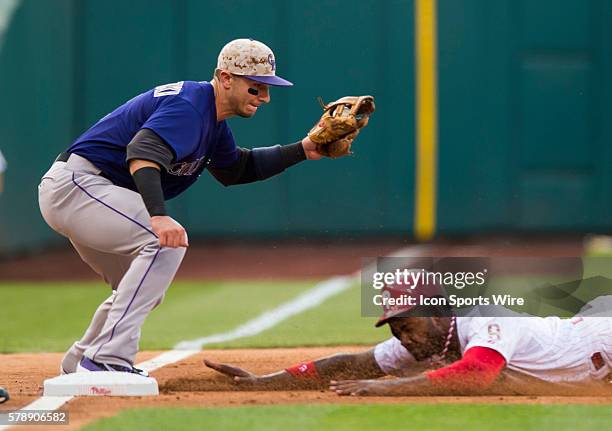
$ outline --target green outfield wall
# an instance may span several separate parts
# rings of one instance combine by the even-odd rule
[[[222,44],[236,37],[251,37],[264,41],[276,51],[278,73],[296,83],[292,89],[272,89],[272,102],[252,119],[229,120],[239,146],[250,147],[289,143],[301,139],[320,114],[316,96],[329,100],[348,94],[374,94],[378,111],[357,141],[353,158],[303,163],[278,177],[259,184],[224,188],[206,174],[187,192],[170,203],[172,215],[186,226],[191,237],[222,237],[357,238],[382,235],[412,238],[418,200],[415,196],[415,3],[407,0],[354,0],[349,8],[344,1],[227,0],[222,2],[197,0],[21,0],[3,32],[0,54],[0,148],[9,162],[4,194],[0,196],[0,254],[39,249],[61,240],[45,226],[37,207],[37,182],[55,156],[90,125],[124,101],[156,85],[181,80],[209,80]],[[440,0],[433,2],[437,26],[437,128],[435,205],[435,233],[445,235],[485,232],[545,231],[550,232],[581,232],[611,229],[612,159],[612,2],[601,0]]]
[[[578,232],[611,230],[612,226],[612,12],[612,2],[605,0],[480,0],[448,1],[440,0],[438,13],[439,39],[439,161],[438,224],[439,232],[457,233],[485,230],[574,231]]]

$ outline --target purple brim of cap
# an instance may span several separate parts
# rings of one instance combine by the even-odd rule
[[[269,85],[276,86],[293,86],[293,83],[282,78],[278,76],[248,76],[248,75],[244,76],[251,80]]]

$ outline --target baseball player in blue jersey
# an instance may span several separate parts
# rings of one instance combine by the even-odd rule
[[[79,254],[112,288],[112,294],[99,306],[83,336],[70,347],[60,364],[62,373],[97,371],[123,371],[146,374],[133,366],[138,347],[141,327],[150,311],[160,304],[180,265],[189,243],[185,229],[167,213],[165,201],[183,193],[206,168],[218,181],[227,186],[267,179],[304,160],[319,160],[322,156],[308,137],[290,145],[248,149],[237,147],[226,119],[235,116],[252,117],[261,105],[270,102],[269,86],[292,86],[290,82],[275,75],[276,64],[273,52],[263,43],[249,39],[237,39],[229,43],[221,50],[212,82],[183,81],[160,86],[135,97],[102,118],[74,142],[67,151],[59,155],[52,167],[43,177],[39,187],[39,204],[44,219],[53,229],[69,239]]]

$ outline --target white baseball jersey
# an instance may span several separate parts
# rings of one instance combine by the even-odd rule
[[[604,378],[612,368],[612,317],[576,317],[571,319],[528,317],[457,317],[457,327],[461,352],[475,346],[487,347],[497,351],[505,358],[508,368],[549,382],[576,382]],[[408,373],[416,361],[395,337],[375,346],[375,358],[381,370],[389,374],[401,376]]]
[[[411,374],[411,368],[414,367],[417,361],[412,355],[401,343],[397,338],[392,337],[387,340],[375,346],[374,352],[375,360],[382,371],[389,375],[392,375],[400,377]]]

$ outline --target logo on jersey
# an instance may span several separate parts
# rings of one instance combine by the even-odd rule
[[[167,172],[172,175],[179,176],[190,176],[197,172],[204,162],[206,157],[202,157],[198,159],[191,162],[185,162],[175,163],[170,166]]]
[[[488,325],[488,338],[487,342],[490,344],[493,344],[497,342],[501,341],[501,330],[499,325],[495,323],[493,323]]]
[[[184,80],[179,82],[162,85],[155,87],[153,96],[154,98],[172,95],[176,95],[180,93],[184,84]]]

